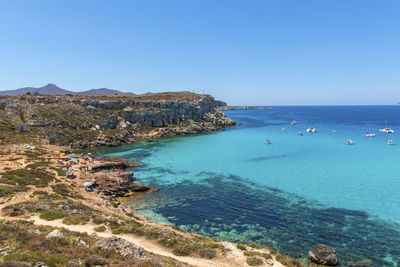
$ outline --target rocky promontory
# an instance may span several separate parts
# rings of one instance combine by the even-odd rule
[[[102,146],[118,146],[122,144],[135,142],[139,140],[190,134],[207,133],[235,125],[236,123],[215,108],[219,105],[211,95],[201,95],[188,92],[176,92],[174,93],[164,93],[140,95],[36,95],[6,96],[0,97],[0,131],[0,144],[15,143],[17,138],[23,138],[25,143],[31,139],[47,139],[50,144],[68,146],[72,148],[82,148]]]

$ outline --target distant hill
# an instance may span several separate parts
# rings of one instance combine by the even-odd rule
[[[42,87],[37,88],[31,87],[26,87],[18,89],[12,90],[0,91],[0,96],[7,95],[22,95],[28,93],[34,94],[49,95],[63,95],[67,94],[78,95],[116,95],[114,94],[123,95],[133,95],[133,93],[127,92],[123,92],[116,90],[104,88],[96,89],[92,89],[85,91],[79,92],[75,92],[63,89],[54,84],[50,83]]]
[[[97,89],[91,89],[86,91],[80,92],[75,92],[75,94],[84,95],[116,95],[114,94],[122,95],[120,94],[129,95],[134,95],[134,93],[128,92],[122,92],[117,90],[105,88],[101,88]]]

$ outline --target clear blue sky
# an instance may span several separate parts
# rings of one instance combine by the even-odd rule
[[[293,0],[257,1],[209,0],[115,1],[85,0],[0,0],[0,90],[14,89],[27,86],[39,87],[51,82],[63,88],[75,91],[105,87],[138,93],[183,90],[209,93],[234,105],[377,104],[394,104],[400,101],[400,0]]]

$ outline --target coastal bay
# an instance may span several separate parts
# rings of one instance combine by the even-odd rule
[[[164,140],[154,143],[145,143],[103,151],[109,155],[141,160],[143,165],[135,168],[135,180],[159,187],[159,191],[131,204],[137,212],[155,221],[170,223],[188,231],[236,242],[260,242],[295,257],[305,258],[310,247],[317,243],[327,244],[337,249],[339,257],[343,262],[360,261],[380,265],[395,266],[399,253],[396,249],[399,238],[399,215],[397,191],[399,186],[396,179],[397,167],[388,157],[395,159],[398,147],[387,145],[387,139],[394,136],[379,133],[387,113],[392,114],[388,123],[397,131],[398,108],[394,106],[384,107],[375,106],[365,107],[277,107],[273,110],[258,111],[230,111],[226,114],[243,125],[213,134]],[[305,130],[312,125],[318,129],[316,134],[306,134]],[[363,137],[368,130],[378,133],[374,138]],[[349,137],[356,143],[352,146],[345,145]],[[265,137],[272,141],[271,145],[264,145]],[[298,120],[294,127],[288,123],[294,119]],[[299,131],[304,132],[304,136],[298,136]],[[376,253],[369,253],[372,247]]]

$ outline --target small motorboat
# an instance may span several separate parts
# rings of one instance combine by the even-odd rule
[[[393,134],[394,132],[395,131],[389,128],[382,128],[384,129],[380,129],[380,132],[387,133],[389,133]]]
[[[296,120],[292,120],[294,121],[291,121],[291,125],[295,125],[297,123]]]
[[[271,141],[267,139],[266,141],[265,139],[265,144],[271,144]]]
[[[282,132],[286,132],[286,128],[282,128],[281,130]]]
[[[315,133],[316,131],[316,129],[312,127],[311,127],[307,129],[307,132],[310,133]]]
[[[348,145],[353,145],[354,143],[350,138],[347,142]]]
[[[387,144],[389,145],[393,145],[394,144],[393,140],[388,140]]]
[[[298,132],[298,136],[303,136],[303,133],[302,132]]]
[[[375,133],[365,133],[364,136],[367,137],[374,137],[375,135]]]

